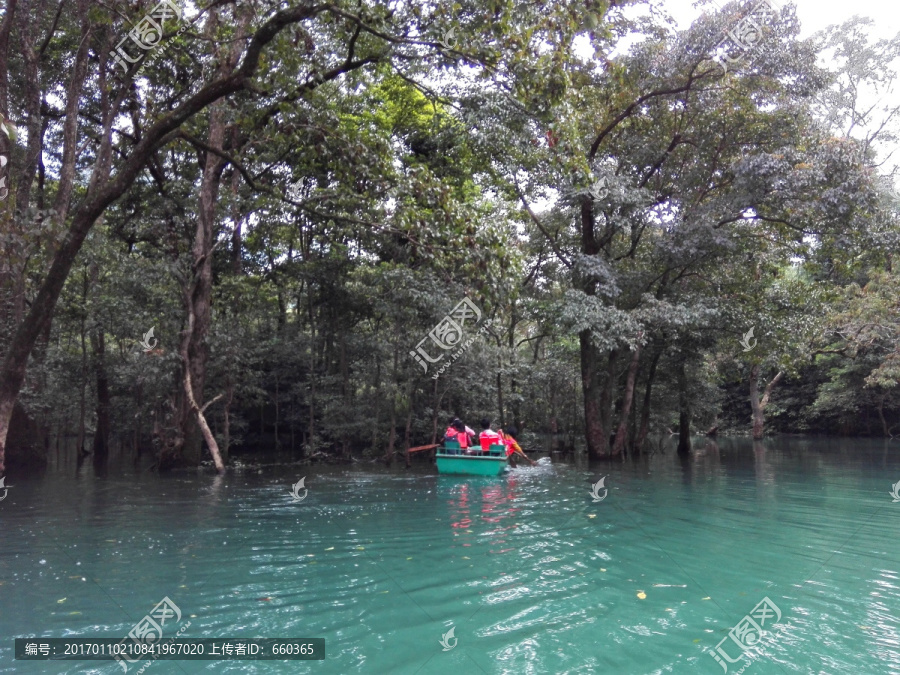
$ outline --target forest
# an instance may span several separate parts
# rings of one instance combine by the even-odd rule
[[[900,293],[898,202],[891,153],[897,142],[899,102],[891,103],[900,39],[875,39],[868,20],[857,18],[804,40],[791,4],[755,24],[754,48],[738,58],[722,51],[722,35],[747,19],[747,3],[711,4],[689,28],[679,30],[660,3],[594,0],[416,2],[268,0],[201,3],[68,0],[5,0],[0,25],[0,472],[42,465],[62,448],[103,465],[113,451],[148,458],[159,471],[211,463],[220,471],[237,457],[278,450],[297,458],[392,458],[413,446],[437,442],[452,417],[516,426],[526,450],[566,450],[592,459],[632,457],[668,446],[686,454],[697,435],[798,433],[891,438],[900,432]]]

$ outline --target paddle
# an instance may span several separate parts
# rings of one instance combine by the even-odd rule
[[[412,453],[415,452],[428,450],[433,449],[442,445],[441,444],[434,444],[426,445],[410,448],[408,452]]]
[[[536,466],[537,464],[536,462],[527,457],[521,449],[517,450],[516,449],[514,454],[518,454],[525,458],[530,464],[532,466]]]

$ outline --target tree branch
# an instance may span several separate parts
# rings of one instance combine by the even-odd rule
[[[783,371],[779,371],[776,375],[767,385],[764,391],[764,394],[760,403],[760,409],[763,410],[767,405],[769,401],[770,396],[775,385],[779,382],[783,375]]]
[[[683,86],[672,89],[662,90],[657,90],[644,95],[635,100],[618,115],[605,127],[600,132],[592,144],[587,157],[588,161],[593,161],[605,137],[610,133],[636,109],[645,102],[654,98],[664,96],[683,93],[690,90],[696,78],[692,71],[687,81]]]
[[[200,410],[201,413],[205,413],[206,409],[211,405],[224,397],[224,393],[220,393],[212,399],[205,403]]]
[[[541,222],[534,213],[528,204],[525,196],[521,190],[517,182],[514,182],[514,188],[530,218],[540,230],[547,238],[554,251],[567,268],[572,269],[572,262],[565,256],[556,243],[555,240],[545,228]]]

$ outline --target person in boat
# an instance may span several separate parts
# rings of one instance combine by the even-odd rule
[[[455,428],[458,434],[465,437],[465,445],[460,444],[465,454],[470,454],[474,452],[473,448],[476,435],[476,432],[457,418],[455,421],[456,425]]]
[[[444,439],[458,442],[463,453],[468,453],[475,432],[463,424],[458,418],[454,418],[445,433]],[[456,454],[454,450],[451,454]]]
[[[488,418],[483,418],[481,421],[482,430],[479,436],[479,439],[482,452],[484,455],[488,454],[491,445],[502,444],[502,437],[498,432],[491,429],[491,420]]]
[[[517,442],[516,438],[517,434],[517,430],[513,425],[505,430],[498,431],[502,438],[502,442],[507,446],[506,454],[512,467],[516,468],[518,457],[522,457],[534,467],[535,462],[528,458]]]
[[[444,436],[445,440],[456,440],[456,433],[455,424],[458,420],[458,418],[451,418],[449,422]]]

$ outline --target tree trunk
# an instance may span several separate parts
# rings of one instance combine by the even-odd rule
[[[432,431],[431,444],[437,443],[438,431],[438,420],[441,402],[444,394],[439,395],[439,379],[435,379],[433,382]]]
[[[280,379],[276,374],[275,379],[275,394],[274,398],[275,416],[274,431],[276,452],[281,450],[281,444],[279,435],[280,417]]]
[[[600,396],[600,417],[603,430],[611,430],[612,426],[613,402],[613,396],[618,379],[616,370],[617,366],[618,350],[613,350],[608,355],[608,361],[604,380]],[[609,456],[610,448],[612,440],[612,434],[608,433],[604,439],[604,456]]]
[[[110,421],[110,397],[108,380],[105,365],[105,336],[102,328],[98,328],[92,342],[97,391],[97,406],[96,410],[97,424],[93,442],[93,462],[95,466],[102,466],[106,464],[109,451]]]
[[[192,268],[195,278],[193,290],[190,300],[195,319],[194,333],[191,337],[188,350],[189,360],[186,366],[190,369],[193,392],[200,406],[203,401],[209,350],[206,340],[211,323],[213,275],[213,254],[218,233],[216,226],[217,206],[225,160],[219,155],[207,150],[203,159],[203,169],[200,186],[197,224],[192,251]],[[235,13],[239,18],[234,43],[215,48],[218,63],[217,78],[231,77],[237,65],[242,41],[246,34],[249,17],[248,12],[235,9]],[[225,101],[211,103],[207,139],[208,148],[223,151],[226,132]],[[200,439],[192,415],[183,424],[185,440],[182,457],[188,464],[197,465],[200,457]],[[212,10],[203,29],[211,40],[219,26],[218,13]],[[236,192],[238,171],[235,167],[231,191]],[[278,443],[278,403],[276,399],[276,447]],[[234,210],[231,217],[239,222],[239,214]]]
[[[316,344],[319,332],[314,307],[314,300],[311,286],[307,293],[307,306],[309,333],[309,359],[308,363],[309,379],[309,391],[308,442],[305,450],[311,453],[316,450],[315,429],[315,407],[317,399],[317,377]]]
[[[135,409],[140,412],[134,417],[132,441],[132,449],[137,455],[140,442],[140,435],[142,424],[142,414],[140,413],[143,403],[143,385],[139,382],[135,382],[134,393]],[[124,443],[120,443],[120,448],[124,450]]]
[[[636,378],[639,362],[641,350],[640,344],[636,344],[631,363],[629,367],[620,417],[619,425],[613,445],[611,455],[616,456],[621,454],[624,447],[627,433],[627,425],[632,406]]]
[[[580,343],[582,388],[585,426],[585,434],[589,459],[597,459],[606,454],[608,447],[608,440],[602,423],[599,404],[597,356],[596,347],[591,343],[590,330],[584,330],[579,335]]]
[[[65,112],[62,132],[63,140],[63,151],[58,184],[53,206],[55,212],[54,219],[61,224],[65,222],[75,189],[75,182],[79,152],[78,137],[79,111],[83,105],[81,97],[91,58],[90,49],[94,27],[88,13],[89,6],[81,1],[78,5],[82,20],[82,39],[74,61],[68,84]]]
[[[599,353],[592,341],[590,328],[579,333],[582,386],[584,400],[585,432],[589,460],[608,455],[609,441],[607,434],[607,428],[602,415],[599,386]],[[594,226],[593,201],[586,197],[581,201],[580,216],[582,253],[591,256],[598,255],[601,251],[595,236]],[[580,279],[575,282],[588,295],[596,295],[595,283],[585,279]]]
[[[232,207],[232,218],[233,226],[231,239],[232,273],[239,276],[242,272],[242,215],[240,211],[239,193],[240,179],[240,172],[233,166],[232,181],[231,185],[233,206]],[[235,124],[232,128],[232,146],[236,148],[239,144],[239,127]]]
[[[190,380],[190,374],[188,370],[185,371],[184,385],[191,407],[198,420],[203,436],[206,441],[218,473],[223,474],[225,470],[224,464],[218,449],[217,443],[205,419],[204,412],[207,406],[205,406],[201,409],[197,404],[193,396],[192,387]]]
[[[305,450],[311,453],[315,451],[317,444],[315,436],[316,431],[315,426],[315,409],[317,393],[315,375],[313,371],[311,375],[309,401],[308,428],[307,432],[308,436],[308,441]]]
[[[82,355],[81,364],[80,391],[79,420],[79,431],[76,445],[79,456],[85,452],[84,448],[86,415],[86,399],[87,377],[88,368],[87,366],[86,327],[86,310],[81,311],[80,334],[80,342]],[[86,303],[88,286],[88,278],[86,274],[84,277],[84,291],[82,299],[84,303],[83,307],[86,307]]]
[[[374,377],[374,386],[370,385],[370,390],[375,389],[375,420],[372,426],[372,431],[371,450],[373,455],[379,445],[379,430],[382,408],[382,403],[383,399],[382,392],[381,365],[380,354],[376,352],[375,357],[376,365]]]
[[[340,348],[339,352],[341,376],[342,380],[342,392],[343,404],[348,411],[353,409],[354,405],[353,403],[354,399],[353,394],[355,390],[351,382],[349,370],[349,361],[347,353],[346,334],[340,330]],[[350,457],[351,439],[349,429],[342,431],[342,439],[345,456]]]
[[[410,455],[409,451],[410,447],[410,441],[412,418],[412,409],[411,398],[407,396],[407,401],[409,401],[407,415],[405,433],[405,458],[406,468],[410,468]],[[413,379],[410,379],[410,391],[412,388]]]
[[[194,392],[194,388],[191,378],[191,371],[187,364],[189,357],[189,346],[191,337],[194,333],[194,317],[189,300],[190,291],[187,291],[185,299],[189,309],[188,324],[181,342],[180,354],[185,366],[183,370],[183,381],[184,393],[190,409],[196,418],[202,434],[207,444],[218,473],[224,473],[225,469],[216,440],[209,427],[205,418],[204,413],[208,406],[221,397],[221,395],[217,396],[201,408],[198,404]]]
[[[190,372],[190,377],[197,406],[203,404],[209,349],[206,339],[211,322],[213,248],[215,240],[216,205],[224,161],[217,155],[206,153],[200,189],[197,223],[192,252],[192,268],[194,277],[191,281],[192,292],[188,299],[190,310],[195,317],[193,330],[188,347],[188,360],[184,365]],[[199,465],[201,439],[196,417],[191,406],[182,406],[182,411],[187,414],[180,422],[185,441],[182,451],[182,459],[186,464],[194,466]],[[216,104],[211,109],[207,144],[211,147],[222,150],[225,127],[221,106]]]
[[[769,382],[764,391],[762,400],[759,399],[758,390],[758,379],[760,367],[759,364],[754,364],[751,368],[749,382],[749,393],[752,415],[752,436],[754,440],[761,440],[764,436],[764,411],[769,401],[771,393],[774,387],[783,376],[783,372],[779,371],[773,379]]]
[[[760,406],[758,391],[758,382],[759,364],[754,364],[751,368],[749,379],[749,396],[752,413],[752,436],[755,440],[763,438],[764,430],[764,421],[763,412]]]
[[[502,357],[498,354],[498,369],[496,377],[498,407],[500,423],[499,428],[502,428],[505,424],[504,404],[503,395],[502,370]]]
[[[395,398],[392,400],[390,420],[390,429],[388,445],[384,458],[385,462],[388,463],[392,460],[395,450],[396,432],[396,403]]]
[[[14,218],[18,205],[14,194],[15,186],[11,181],[17,176],[20,189],[26,178],[21,170],[14,172],[11,164],[13,144],[11,138],[0,132],[0,156],[5,163],[0,166],[0,196],[4,197],[0,204],[0,347],[6,347],[15,327],[21,322],[25,314],[27,260],[32,254],[28,254],[25,225],[26,219]],[[14,19],[20,24],[17,28],[19,39],[27,41],[37,19],[29,20],[27,16],[16,16],[16,1],[7,1],[0,32],[0,121],[9,118],[8,97],[9,80],[8,73],[9,39]],[[37,88],[38,79],[36,67],[32,68],[28,61],[30,49],[24,48],[22,56],[25,60],[24,79],[26,110],[30,110],[33,102],[30,91]],[[29,117],[28,155],[32,147],[38,147],[39,134],[32,137],[31,130],[35,121],[40,128],[40,115]],[[0,477],[3,473],[2,436],[0,438]],[[23,212],[27,207],[27,203],[20,208]],[[40,101],[38,94],[38,109]]]
[[[9,112],[9,72],[8,68],[9,58],[9,40],[16,14],[17,0],[7,0],[2,23],[0,23],[0,113],[7,117]]]
[[[21,403],[16,402],[11,418],[8,437],[11,448],[15,448],[16,452],[8,456],[9,466],[26,467],[32,468],[47,465],[47,453],[44,444],[45,432],[35,421]]]
[[[25,211],[31,204],[31,188],[41,160],[41,153],[44,140],[43,133],[45,129],[41,113],[40,66],[40,58],[35,48],[37,41],[34,37],[40,33],[41,12],[34,12],[20,23],[19,32],[19,42],[23,64],[24,76],[22,80],[28,140],[25,156],[16,191],[16,208]],[[8,112],[5,102],[1,112],[6,116]],[[14,8],[16,3],[12,2],[6,11]],[[4,39],[3,52],[7,46]]]
[[[396,423],[397,399],[399,394],[396,384],[397,380],[399,355],[395,340],[391,378],[392,387],[391,398],[390,432],[388,445],[384,459],[388,463],[392,461],[395,450],[396,434]]]
[[[682,360],[679,366],[678,374],[679,394],[679,438],[677,450],[679,455],[686,455],[690,453],[691,449],[691,434],[690,429],[692,414],[689,395],[685,361]]]
[[[46,276],[25,317],[19,322],[0,368],[0,476],[5,472],[5,451],[11,419],[18,395],[24,382],[27,362],[38,337],[45,329],[73,264],[89,231],[108,206],[124,194],[160,147],[173,138],[175,131],[209,105],[233,93],[247,88],[260,64],[263,49],[286,27],[304,20],[322,11],[318,6],[284,9],[261,27],[249,44],[239,71],[215,80],[204,86],[173,110],[162,116],[150,127],[146,128],[111,180],[107,176],[112,145],[111,126],[119,111],[126,89],[114,105],[105,110],[104,131],[90,183],[81,203],[74,213],[67,232],[58,245]],[[239,49],[243,42],[235,38],[235,49]],[[358,61],[352,66],[357,68],[368,61]],[[78,73],[81,64],[76,62],[73,72]]]
[[[223,461],[228,461],[230,450],[230,409],[233,402],[234,394],[234,385],[229,375],[226,381],[226,400],[224,408],[224,422],[223,426],[224,444],[224,448],[222,452]],[[293,450],[293,416],[292,418],[292,452]]]
[[[521,408],[520,403],[522,398],[519,394],[519,383],[516,376],[518,370],[517,363],[517,351],[515,343],[515,333],[518,322],[517,309],[515,304],[512,305],[512,314],[507,346],[510,354],[510,387],[509,389],[512,401],[511,405],[512,421],[511,426],[515,426],[520,433],[523,428],[521,417]],[[535,349],[539,348],[540,339],[537,339]],[[537,351],[535,351],[534,363],[537,363]]]
[[[635,454],[640,454],[649,432],[649,425],[651,405],[652,390],[658,363],[661,357],[663,350],[661,346],[660,349],[655,353],[650,366],[644,396],[639,430],[635,439],[634,446],[634,450]]]

